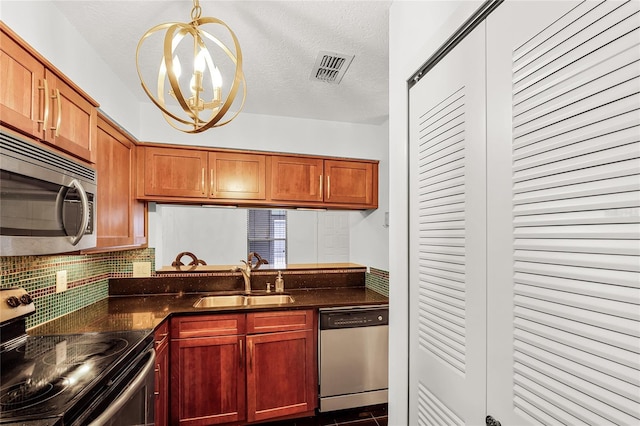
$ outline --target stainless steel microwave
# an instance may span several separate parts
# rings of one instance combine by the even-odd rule
[[[4,256],[52,254],[69,252],[96,247],[95,219],[97,175],[95,170],[34,143],[15,134],[0,130],[0,255]]]

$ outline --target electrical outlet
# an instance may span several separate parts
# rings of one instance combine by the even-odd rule
[[[61,270],[56,273],[56,293],[62,292],[67,290],[67,271],[65,270]]]
[[[150,277],[151,275],[151,262],[133,262],[133,278]]]

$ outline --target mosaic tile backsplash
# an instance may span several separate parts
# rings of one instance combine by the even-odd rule
[[[370,271],[366,273],[365,278],[365,286],[387,297],[389,296],[389,272],[380,269],[370,268]]]
[[[108,297],[110,278],[131,278],[133,274],[133,262],[151,262],[151,271],[155,271],[155,250],[151,248],[135,250],[78,255],[34,256],[0,256],[0,288],[23,287],[34,299],[36,313],[27,318],[27,327],[31,328],[77,310]],[[365,286],[388,297],[389,289],[389,275],[387,271],[371,268],[365,275]],[[63,270],[67,271],[67,290],[56,294],[56,273]]]
[[[109,278],[116,277],[131,277],[133,272],[133,262],[151,262],[151,270],[155,271],[155,250],[151,248],[136,250],[76,255],[34,256],[0,256],[0,288],[22,287],[33,296],[36,309],[36,313],[27,318],[27,327],[31,328],[86,306],[107,297]],[[67,271],[67,291],[56,293],[56,273],[63,270]]]

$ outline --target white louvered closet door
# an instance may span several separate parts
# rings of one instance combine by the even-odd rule
[[[487,18],[488,69],[488,342],[487,411],[505,425],[542,424],[639,425],[640,421],[640,37],[639,1],[623,2],[506,2]]]
[[[483,423],[485,406],[486,304],[485,193],[485,75],[484,24],[481,24],[410,90],[410,207],[410,284],[410,349],[409,425],[454,425]]]

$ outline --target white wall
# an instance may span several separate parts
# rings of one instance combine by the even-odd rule
[[[0,5],[0,18],[24,39],[100,104],[102,110],[141,141],[161,142],[231,148],[375,159],[381,161],[381,171],[379,179],[380,209],[368,215],[353,211],[352,224],[357,227],[350,242],[351,252],[356,257],[352,261],[388,270],[387,240],[389,231],[381,226],[380,214],[388,210],[388,175],[387,171],[388,145],[388,123],[379,126],[241,113],[235,120],[227,125],[196,135],[185,134],[174,129],[166,123],[158,109],[149,102],[139,103],[129,91],[58,10],[53,1],[1,0]]]
[[[389,255],[390,290],[389,425],[394,426],[406,425],[408,420],[408,225],[408,183],[407,179],[408,117],[407,80],[480,5],[481,1],[396,1],[391,5],[390,16],[389,75],[390,79],[389,154],[389,187],[393,189],[389,194],[390,218]]]

